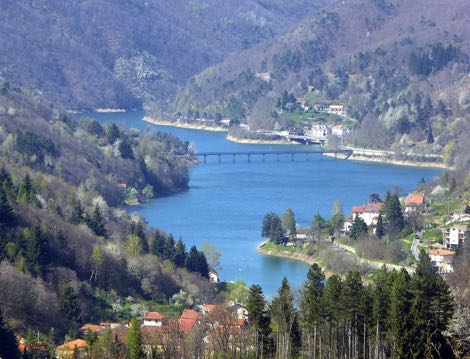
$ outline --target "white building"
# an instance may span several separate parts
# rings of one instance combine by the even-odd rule
[[[371,202],[361,206],[352,206],[352,220],[354,221],[358,216],[363,219],[365,223],[369,226],[376,224],[381,211],[384,204],[380,202],[376,203]]]
[[[340,124],[332,127],[331,131],[333,135],[340,137],[342,137],[350,133],[350,128],[345,125]]]
[[[453,272],[453,266],[452,264],[453,260],[454,252],[446,249],[435,249],[433,250],[429,250],[428,253],[432,262],[438,269],[439,273],[444,274]]]
[[[327,111],[330,113],[342,116],[345,116],[346,114],[345,110],[344,109],[344,105],[338,104],[331,104],[328,109]]]
[[[162,326],[165,319],[164,315],[158,312],[147,312],[144,317],[143,320],[143,325],[141,326],[152,327],[160,327]]]
[[[218,271],[212,270],[214,269],[209,269],[209,277],[210,283],[216,283],[220,282],[219,276],[217,272]]]
[[[444,230],[443,229],[444,244],[445,248],[449,249],[453,249],[457,248],[459,244],[464,242],[466,233],[467,231],[467,227],[462,225],[456,225],[451,227]]]
[[[314,124],[304,133],[308,136],[321,139],[326,139],[328,135],[329,131],[329,129],[327,125],[323,124]]]

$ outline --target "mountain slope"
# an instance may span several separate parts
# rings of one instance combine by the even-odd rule
[[[49,101],[75,108],[118,107],[139,107],[141,103],[158,101],[163,103],[174,94],[177,87],[209,65],[219,62],[229,53],[243,49],[286,30],[296,22],[314,11],[329,0],[300,0],[286,1],[244,0],[233,2],[212,0],[142,1],[107,0],[62,2],[57,0],[47,1],[22,2],[7,0],[0,3],[0,73],[14,85],[38,89]]]
[[[468,114],[469,79],[468,75],[470,5],[467,1],[407,0],[351,0],[327,7],[324,11],[307,19],[293,30],[275,39],[229,57],[222,63],[207,69],[192,79],[178,97],[174,110],[184,113],[191,111],[207,112],[210,116],[218,112],[232,118],[245,118],[253,128],[274,126],[274,122],[286,123],[285,119],[271,115],[276,108],[276,101],[285,89],[299,97],[305,97],[309,86],[314,86],[313,102],[340,102],[346,104],[348,113],[360,121],[367,119],[374,122],[384,128],[392,141],[404,134],[422,141],[428,126],[432,125],[438,135],[450,130],[449,120]],[[422,111],[429,95],[431,107],[424,120]],[[409,126],[403,131],[397,131],[397,125],[402,118]],[[386,141],[374,145],[390,146]]]

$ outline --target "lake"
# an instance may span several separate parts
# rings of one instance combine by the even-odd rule
[[[195,243],[200,249],[205,241],[214,244],[222,251],[220,275],[223,280],[243,279],[247,284],[261,284],[266,295],[273,296],[285,275],[294,287],[300,287],[306,276],[308,265],[294,260],[265,256],[257,253],[256,248],[262,240],[260,235],[263,216],[268,212],[275,211],[281,216],[286,208],[293,208],[298,225],[307,226],[317,212],[326,217],[330,216],[332,203],[337,199],[343,203],[345,214],[350,214],[351,206],[365,203],[370,193],[383,193],[392,187],[397,188],[404,194],[412,191],[421,178],[429,179],[440,174],[441,170],[339,160],[319,155],[310,155],[308,162],[300,154],[293,163],[288,155],[277,162],[274,156],[264,162],[252,156],[251,164],[241,157],[234,164],[231,157],[226,157],[220,165],[215,157],[207,163],[192,167],[190,171],[191,177],[189,191],[166,197],[156,199],[147,204],[130,208],[130,212],[138,212],[153,226],[158,226],[177,238],[182,237],[188,248]],[[225,133],[220,133],[152,125],[142,121],[143,112],[126,113],[99,113],[87,114],[102,122],[113,121],[124,126],[147,130],[158,130],[168,132],[193,143],[198,151],[301,150],[314,147],[294,145],[249,145],[232,143],[225,139]]]

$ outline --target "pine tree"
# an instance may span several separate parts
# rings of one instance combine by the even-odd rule
[[[350,238],[354,240],[358,240],[366,234],[367,234],[368,229],[367,225],[363,219],[359,216],[355,216],[357,217],[355,218],[349,234]]]
[[[173,236],[170,234],[166,239],[163,252],[163,255],[165,259],[169,259],[172,260],[174,256],[175,246],[175,242]]]
[[[443,334],[447,330],[454,311],[452,299],[448,285],[438,273],[437,270],[426,253],[423,250],[420,255],[415,274],[412,279],[411,284],[413,292],[412,311],[413,326],[411,335],[413,339],[412,347],[411,351],[412,357],[423,358],[452,357],[448,343]]]
[[[63,290],[59,296],[59,307],[60,311],[64,314],[67,319],[73,323],[77,324],[80,319],[81,314],[81,310],[79,302],[78,294],[72,287],[67,285]]]
[[[271,306],[271,315],[276,333],[277,342],[276,345],[278,358],[286,359],[291,357],[292,345],[292,331],[295,318],[294,297],[286,277],[284,277],[282,281],[281,286],[278,291],[278,295],[273,298]]]
[[[136,319],[132,317],[130,324],[128,332],[126,338],[126,344],[128,352],[129,359],[140,359],[145,357],[142,348],[142,341],[140,327]]]
[[[181,239],[179,239],[176,244],[174,253],[173,257],[173,261],[177,267],[184,267],[186,260],[187,252],[186,254],[186,249],[185,245]]]
[[[281,220],[276,214],[275,217],[273,217],[271,221],[270,234],[270,241],[274,243],[279,245],[281,244],[285,244],[284,233],[284,229],[283,229]]]
[[[389,332],[388,336],[392,343],[392,358],[401,359],[405,359],[411,357],[411,347],[413,342],[412,331],[413,324],[411,314],[411,309],[413,294],[411,290],[411,277],[405,269],[402,269],[401,271],[395,274],[392,283],[390,297],[390,306],[388,322]]]
[[[282,223],[285,229],[291,238],[296,238],[296,224],[295,215],[292,209],[288,208],[285,212],[282,221]]]
[[[110,144],[114,144],[116,140],[120,138],[120,131],[119,129],[115,123],[111,123],[106,129],[106,134],[108,141]]]
[[[385,235],[385,227],[383,222],[383,218],[381,214],[379,214],[379,217],[378,217],[376,226],[375,231],[376,236],[380,239]]]
[[[89,217],[87,223],[90,229],[97,235],[106,238],[108,238],[108,234],[104,223],[104,219],[102,215],[98,204],[96,204],[93,212],[91,217]]]
[[[0,227],[3,225],[9,226],[13,224],[14,222],[14,216],[13,209],[10,204],[3,186],[0,186]]]
[[[8,326],[6,322],[3,317],[2,311],[0,309],[0,358],[10,359],[19,358],[18,345],[16,338],[13,332]]]
[[[129,235],[126,242],[124,246],[127,255],[133,257],[141,255],[143,252],[140,238],[138,236],[134,235]]]
[[[164,252],[165,239],[164,235],[160,232],[156,231],[154,236],[151,242],[151,246],[150,251],[153,255],[157,256],[162,257]]]
[[[254,329],[255,337],[255,352],[256,358],[260,357],[267,352],[269,344],[268,342],[270,333],[270,319],[267,310],[267,303],[263,293],[262,288],[258,285],[252,285],[249,290],[249,294],[247,304],[248,317],[250,326]]]
[[[321,213],[317,213],[312,219],[311,228],[314,238],[315,239],[320,240],[321,236],[327,225],[326,221],[325,220],[320,214]]]
[[[427,143],[430,144],[434,143],[434,138],[432,128],[430,124],[429,124],[427,132]]]
[[[307,275],[307,279],[302,290],[300,306],[300,318],[302,327],[304,328],[307,334],[308,342],[308,353],[313,353],[315,357],[317,353],[317,345],[319,338],[319,329],[324,318],[323,305],[322,300],[324,289],[325,276],[321,269],[317,264],[312,264]]]
[[[37,224],[32,230],[26,229],[23,232],[23,236],[26,240],[26,258],[30,272],[35,275],[44,274],[50,261],[49,250],[49,244],[48,239],[41,229]]]
[[[398,195],[388,193],[384,202],[384,208],[385,220],[387,225],[387,229],[390,234],[394,236],[398,235],[399,232],[404,228],[405,222]]]
[[[73,224],[79,224],[84,222],[85,218],[84,210],[79,200],[74,200],[72,204],[72,211],[71,215],[69,219],[69,222]]]

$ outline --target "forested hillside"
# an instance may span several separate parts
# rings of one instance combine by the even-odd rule
[[[158,300],[164,303],[182,288],[195,300],[218,295],[208,283],[208,266],[204,254],[194,247],[188,250],[183,243],[160,230],[148,228],[143,218],[128,213],[118,204],[148,199],[171,191],[186,190],[188,181],[187,163],[178,156],[187,152],[187,145],[176,138],[162,133],[134,133],[111,124],[104,126],[89,118],[78,123],[65,114],[43,104],[37,99],[23,92],[5,89],[0,95],[0,310],[17,333],[26,333],[29,327],[45,335],[54,327],[51,340],[62,339],[65,332],[73,333],[85,321],[114,320],[131,316],[129,305],[134,305],[134,310],[146,311],[146,307],[136,303],[145,300]],[[133,298],[130,303],[124,301],[128,295]]]
[[[174,1],[74,1],[65,3],[61,1],[31,1],[21,2],[7,0],[0,3],[0,74],[14,86],[28,87],[43,94],[51,102],[78,109],[104,107],[131,108],[140,107],[142,103],[156,102],[163,104],[173,96],[177,87],[184,84],[189,77],[222,60],[228,53],[240,51],[285,31],[296,22],[315,11],[328,0],[267,1],[263,0],[221,1],[214,0]]]
[[[288,126],[288,119],[275,110],[280,97],[286,90],[299,98],[305,98],[314,103],[344,103],[349,116],[358,120],[355,137],[350,141],[356,145],[388,148],[394,143],[404,146],[425,143],[431,131],[433,136],[423,150],[438,152],[460,132],[459,128],[468,116],[470,99],[470,82],[467,75],[469,67],[470,40],[468,29],[470,5],[467,1],[407,0],[354,0],[331,5],[303,22],[298,27],[284,35],[227,58],[222,64],[209,68],[193,78],[179,96],[174,110],[184,114],[197,111],[214,117],[218,111],[226,117],[245,120],[254,128],[273,128],[276,121],[282,126]]]

